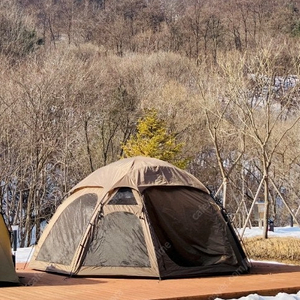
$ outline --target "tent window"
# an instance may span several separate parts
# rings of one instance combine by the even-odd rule
[[[137,205],[136,199],[135,198],[133,194],[131,189],[126,187],[120,187],[118,191],[112,198],[109,202],[108,205]]]
[[[79,197],[69,204],[63,211],[54,225],[42,246],[36,260],[48,262],[70,265],[76,250],[88,225],[95,207],[98,198],[96,194],[86,194]]]
[[[127,212],[115,212],[109,214],[98,220],[98,224],[96,224],[93,239],[89,247],[85,260],[83,264],[87,266],[116,267],[150,267],[150,263],[144,235],[140,220],[134,214]]]

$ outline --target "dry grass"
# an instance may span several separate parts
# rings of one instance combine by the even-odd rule
[[[294,238],[280,238],[276,237],[272,238],[264,239],[260,237],[253,238],[246,238],[244,241],[244,246],[247,253],[250,259],[258,260],[262,260],[275,261],[284,263],[300,265],[300,239]]]

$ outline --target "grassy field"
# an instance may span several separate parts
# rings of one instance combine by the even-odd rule
[[[273,237],[266,239],[259,237],[254,237],[250,238],[245,238],[243,242],[245,250],[249,258],[255,260],[264,260],[281,262],[283,263],[300,265],[300,239],[296,238],[286,237],[288,238],[278,237]]]

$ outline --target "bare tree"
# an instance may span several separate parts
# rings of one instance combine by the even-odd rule
[[[279,82],[282,78],[287,78],[288,74],[282,77],[282,74],[278,73],[276,66],[276,56],[274,52],[266,48],[261,55],[248,60],[241,63],[241,70],[246,65],[249,72],[244,81],[244,89],[239,84],[231,90],[234,91],[234,104],[240,118],[240,123],[244,129],[244,133],[252,143],[260,163],[256,165],[261,176],[261,183],[259,186],[258,191],[264,186],[264,201],[265,205],[264,218],[264,231],[263,236],[267,239],[270,201],[270,188],[271,167],[274,162],[277,151],[285,139],[288,138],[292,130],[298,126],[300,118],[299,114],[289,114],[289,108],[295,96],[298,97],[298,85],[286,86],[285,81]],[[229,77],[228,67],[225,70],[225,75]],[[281,101],[285,102],[283,106],[279,105]]]
[[[245,151],[245,137],[242,126],[238,119],[231,94],[231,89],[226,81],[216,73],[208,78],[208,75],[205,77],[202,71],[198,79],[198,85],[200,93],[199,101],[205,115],[206,123],[206,127],[211,140],[211,145],[214,150],[216,160],[222,179],[222,183],[215,193],[215,196],[222,193],[222,203],[224,208],[227,208],[227,189],[230,182],[230,177],[232,173],[238,166],[238,164],[242,158]],[[235,70],[230,70],[231,76],[236,76],[238,79],[241,74]]]

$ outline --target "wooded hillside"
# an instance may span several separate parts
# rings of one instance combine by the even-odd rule
[[[300,223],[299,205],[300,185],[300,101],[299,79],[300,73],[300,1],[284,0],[32,0],[1,0],[0,5],[0,140],[0,201],[3,214],[9,224],[19,224],[24,229],[21,233],[21,246],[30,245],[32,228],[40,228],[40,223],[50,218],[71,187],[94,170],[120,158],[123,154],[121,145],[135,132],[138,119],[148,110],[155,109],[168,126],[169,133],[183,144],[182,160],[190,160],[187,169],[211,189],[239,225],[243,224],[254,200],[266,202],[265,219],[274,219],[276,225],[288,225],[291,212]],[[34,234],[39,237],[39,229]],[[290,212],[284,202],[290,206]]]

